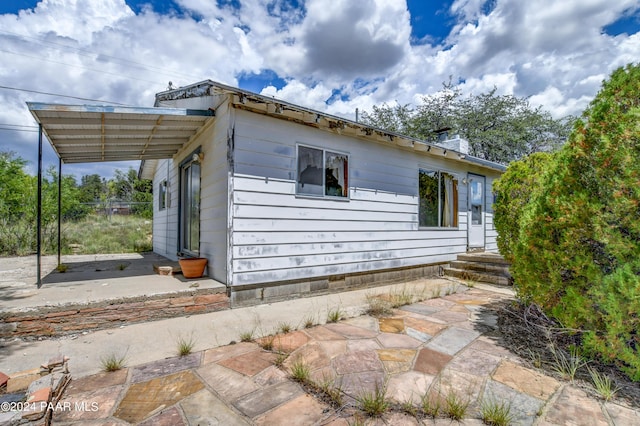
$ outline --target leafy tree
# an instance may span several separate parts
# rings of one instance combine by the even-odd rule
[[[536,191],[522,213],[518,240],[515,246],[512,269],[519,297],[538,304],[568,327],[582,331],[582,345],[587,352],[606,361],[617,363],[633,380],[640,381],[640,218],[640,86],[640,65],[629,65],[614,72],[577,123],[567,145],[560,151],[543,178],[540,191]]]
[[[17,156],[12,152],[0,152],[0,219],[9,222],[15,221],[27,214],[34,205],[26,201],[35,193],[35,179],[23,171],[26,164],[25,160]]]
[[[422,102],[414,111],[407,106],[388,106],[374,107],[373,114],[363,112],[363,122],[372,126],[383,128],[422,140],[433,141],[436,136],[434,132],[448,127],[452,133],[457,133],[469,141],[471,154],[478,157],[505,164],[534,152],[553,150],[563,144],[569,135],[574,120],[572,116],[557,120],[553,119],[549,113],[539,108],[531,107],[527,99],[508,95],[498,95],[496,88],[480,95],[464,97],[458,87],[449,82],[443,85],[443,90],[436,94],[423,97]]]
[[[79,186],[80,191],[79,198],[82,203],[90,203],[97,202],[106,197],[107,185],[104,179],[97,174],[90,175],[86,175],[82,176],[80,185]]]
[[[133,168],[129,168],[127,172],[116,170],[113,178],[108,182],[109,194],[109,198],[134,203],[132,206],[132,213],[148,218],[152,217],[153,213],[152,204],[152,182],[149,180],[139,179],[137,173]]]

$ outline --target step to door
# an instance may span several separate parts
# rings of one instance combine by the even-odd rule
[[[506,276],[464,269],[450,268],[445,268],[444,271],[445,276],[449,276],[470,282],[479,282],[497,285],[510,286],[510,277]]]
[[[509,271],[509,264],[502,256],[497,253],[487,252],[459,254],[456,261],[452,261],[449,268],[445,268],[444,273],[446,275],[470,282],[479,282],[507,286],[511,286],[511,277]]]

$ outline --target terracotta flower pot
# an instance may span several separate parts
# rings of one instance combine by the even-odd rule
[[[205,258],[186,258],[178,260],[182,271],[183,276],[186,278],[199,278],[203,276],[204,270],[207,264],[208,260]]]

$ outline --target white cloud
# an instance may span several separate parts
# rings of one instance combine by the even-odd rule
[[[637,0],[565,0],[557,3],[544,0],[454,0],[448,12],[457,20],[443,45],[411,44],[410,14],[403,0],[334,0],[328,8],[326,0],[307,0],[300,9],[287,0],[242,0],[239,8],[209,0],[176,0],[184,10],[161,16],[148,7],[136,15],[123,0],[42,0],[35,9],[0,17],[0,81],[6,86],[146,106],[152,105],[155,93],[166,89],[169,80],[178,87],[208,78],[236,86],[239,76],[270,70],[286,81],[284,88],[265,87],[263,93],[308,107],[354,118],[355,109],[368,110],[379,103],[417,104],[423,96],[437,92],[450,77],[469,93],[479,93],[497,87],[499,93],[530,97],[531,103],[549,110],[555,117],[580,113],[596,93],[602,80],[615,68],[640,59],[640,33],[609,36],[602,31],[605,26],[640,9]],[[33,120],[23,103],[27,100],[74,103],[90,102],[0,89],[0,100],[4,109],[2,122],[33,126]],[[31,133],[0,132],[0,149],[14,149],[33,163],[35,139]]]

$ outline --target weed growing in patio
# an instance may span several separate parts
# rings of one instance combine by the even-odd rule
[[[315,324],[315,319],[312,315],[308,315],[303,321],[303,324],[305,329],[312,328]]]
[[[179,336],[177,340],[177,344],[178,352],[179,356],[186,356],[192,353],[192,351],[195,345],[195,340],[192,335],[188,338],[183,336]]]
[[[310,368],[301,358],[292,363],[290,370],[292,379],[298,382],[308,384],[306,383],[310,383]]]
[[[279,352],[276,357],[274,361],[274,365],[279,368],[281,368],[284,364],[289,355],[287,353],[283,352]]]
[[[103,370],[107,372],[112,372],[117,371],[125,367],[126,361],[126,353],[123,355],[119,355],[113,352],[107,355],[100,358],[101,365]]]
[[[279,322],[278,328],[279,332],[283,333],[284,334],[288,333],[292,330],[292,326],[289,324],[285,322],[281,322],[280,324]]]
[[[328,397],[333,404],[339,407],[343,405],[343,392],[341,386],[335,384],[335,380],[327,377],[324,377],[322,382],[313,384]]]
[[[56,269],[59,273],[65,273],[68,269],[68,265],[62,263],[58,265]]]
[[[366,310],[366,314],[376,317],[381,317],[387,315],[391,315],[393,312],[392,307],[390,302],[386,300],[384,295],[368,294],[370,295],[366,295],[366,299],[368,306]]]
[[[381,417],[389,408],[389,402],[386,398],[386,386],[380,386],[376,382],[376,386],[374,392],[363,392],[357,400],[359,404],[359,408],[371,417]]]
[[[258,344],[262,347],[261,348],[267,351],[272,351],[274,347],[275,335],[269,335],[267,336],[263,337],[259,340]]]
[[[343,313],[340,308],[336,308],[329,310],[329,311],[327,315],[327,322],[330,323],[335,323],[339,321],[343,318]]]
[[[595,370],[589,367],[587,367],[596,391],[605,401],[609,401],[616,394],[620,387],[615,386],[612,380],[608,375],[602,374]]]
[[[470,402],[468,399],[459,397],[454,391],[450,391],[445,398],[445,403],[444,412],[448,418],[459,421],[463,419],[467,412]]]
[[[250,342],[254,340],[254,337],[255,329],[253,329],[249,331],[245,331],[240,334],[240,341],[243,342]]]
[[[511,403],[506,401],[497,401],[493,400],[485,400],[481,405],[481,417],[484,423],[491,426],[507,426],[513,423],[513,415],[511,412]]]
[[[410,292],[406,286],[401,289],[392,291],[390,295],[390,303],[392,308],[397,308],[401,306],[409,305],[413,303],[416,296],[414,293]]]
[[[421,399],[421,408],[425,415],[434,418],[438,417],[442,410],[442,403],[441,399],[440,394],[436,395],[430,394],[425,394]]]
[[[552,369],[564,379],[574,380],[577,370],[588,363],[580,356],[577,348],[573,347],[568,355],[563,351],[555,347],[555,345],[551,345],[550,349],[553,355],[554,361]]]
[[[412,400],[406,400],[408,401],[403,402],[401,406],[403,411],[408,414],[414,417],[417,417],[418,413],[418,407],[415,406]]]

